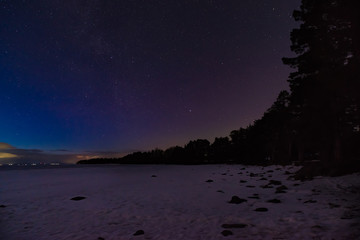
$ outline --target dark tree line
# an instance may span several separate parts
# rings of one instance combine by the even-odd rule
[[[291,31],[291,50],[297,55],[292,58],[283,58],[283,62],[294,69],[289,78],[290,92],[282,91],[271,107],[264,113],[263,117],[247,127],[232,131],[229,137],[216,138],[213,143],[202,139],[191,141],[183,147],[176,146],[163,151],[158,149],[147,152],[137,152],[118,159],[95,159],[87,161],[81,161],[80,163],[125,163],[174,163],[189,164],[212,163],[244,163],[251,164],[303,162],[303,161],[317,159],[326,164],[336,163],[352,166],[359,166],[360,150],[360,62],[359,58],[360,48],[360,1],[354,0],[302,0],[301,8],[293,12],[294,19],[301,22],[300,28]]]

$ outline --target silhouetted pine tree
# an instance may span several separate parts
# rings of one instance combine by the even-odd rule
[[[289,75],[291,94],[291,108],[294,115],[292,126],[296,136],[291,141],[297,145],[298,156],[300,160],[304,159],[304,154],[319,150],[321,161],[343,161],[347,158],[360,157],[348,152],[357,150],[353,147],[348,149],[359,137],[359,96],[360,68],[359,59],[360,29],[359,22],[360,3],[356,0],[346,0],[318,1],[302,0],[301,11],[294,11],[293,15],[296,21],[302,22],[299,29],[294,29],[291,34],[292,50],[298,55],[293,58],[284,58],[283,62],[297,70]]]

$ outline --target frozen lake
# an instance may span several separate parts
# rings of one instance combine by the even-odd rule
[[[16,240],[49,239],[194,239],[360,239],[360,175],[356,174],[336,178],[320,177],[306,183],[287,179],[299,167],[279,166],[263,167],[235,165],[200,165],[196,166],[162,165],[120,165],[118,166],[88,166],[61,168],[37,169],[0,170],[0,239]],[[239,196],[241,204],[229,203],[233,196]],[[78,202],[70,199],[75,197],[86,197]],[[145,234],[132,235],[139,230],[143,230]]]

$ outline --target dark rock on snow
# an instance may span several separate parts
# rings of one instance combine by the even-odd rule
[[[269,183],[269,184],[276,185],[281,185],[282,184],[281,181],[274,180],[270,180]]]
[[[225,230],[220,233],[224,236],[229,236],[234,234],[229,230]]]
[[[266,212],[269,210],[266,208],[257,208],[253,211],[262,212]]]
[[[244,228],[248,225],[246,224],[223,224],[222,227],[225,228]]]
[[[288,190],[288,188],[284,185],[281,186],[276,188],[276,190],[280,190],[278,191],[284,190]]]
[[[244,202],[248,202],[247,201],[246,199],[242,199],[237,196],[232,196],[232,199],[228,202],[234,204],[239,204]]]
[[[268,200],[267,202],[272,203],[281,203],[281,200],[277,199],[270,199],[272,200]]]
[[[138,230],[132,235],[134,236],[143,235],[145,232],[142,230]]]
[[[286,191],[288,188],[284,185],[281,186],[276,188],[276,192],[274,193],[286,193],[285,189]]]
[[[340,205],[332,203],[329,203],[330,208],[339,208],[340,206]]]
[[[211,183],[209,182],[213,182],[213,180],[209,179],[205,182]]]
[[[78,201],[85,199],[87,198],[82,196],[76,196],[78,197],[74,197],[69,200]]]

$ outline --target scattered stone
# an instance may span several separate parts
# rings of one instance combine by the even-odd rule
[[[323,229],[325,228],[319,225],[315,225],[310,228],[315,229]]]
[[[244,180],[240,180],[240,183],[246,183],[248,181]]]
[[[5,208],[7,206],[3,205],[0,205],[0,208]]]
[[[225,192],[221,190],[219,190],[216,192],[223,193]]]
[[[242,172],[237,173],[240,174],[242,174]]]
[[[260,199],[260,197],[258,196],[250,196],[247,198],[256,199]]]
[[[247,168],[244,167],[239,170],[245,170]]]
[[[294,186],[299,186],[301,184],[296,183],[294,184],[292,185]]]
[[[145,233],[143,230],[137,230],[133,235],[133,236],[137,236],[142,235]]]
[[[258,180],[263,180],[261,181],[266,180],[267,180],[267,178],[263,178],[265,177],[262,178]]]
[[[290,176],[286,179],[289,180],[296,180],[295,177],[295,175],[288,175]]]
[[[313,189],[312,188],[312,192],[315,193],[312,195],[319,195],[321,192],[321,190]]]
[[[227,173],[222,173],[224,174],[220,174],[223,175],[227,175]]]
[[[275,188],[278,190],[288,190],[288,188],[284,185],[280,185],[282,186]]]
[[[237,196],[232,196],[231,200],[228,202],[234,204],[239,204],[244,202],[248,202],[247,201],[246,199],[242,199]]]
[[[266,172],[270,173],[275,172],[273,170],[269,170]]]
[[[106,240],[102,237],[98,237],[98,240]]]
[[[267,202],[272,203],[281,203],[281,200],[277,199],[270,199],[272,200],[268,200]]]
[[[259,174],[250,173],[250,175],[248,176],[253,177],[257,177],[258,175]]]
[[[302,214],[304,212],[299,210],[294,213],[301,213]]]
[[[266,185],[259,186],[262,188],[273,188],[273,186],[272,186],[268,184]]]
[[[353,219],[354,218],[354,214],[352,212],[348,211],[347,213],[346,211],[340,219]]]
[[[332,203],[329,203],[330,208],[339,208],[340,206],[340,205]]]
[[[281,186],[276,188],[276,192],[274,193],[286,193],[285,189],[286,191],[288,188],[284,185]]]
[[[248,225],[246,224],[223,224],[222,227],[225,228],[244,228]]]
[[[233,233],[229,230],[225,230],[221,232],[222,235],[226,237],[227,236],[233,235]]]
[[[269,210],[266,208],[257,208],[253,211],[262,212],[266,212]]]
[[[209,182],[215,182],[211,179],[209,179],[205,182],[211,183]]]
[[[282,184],[281,181],[274,180],[270,180],[269,183],[269,184],[276,185],[281,185]]]
[[[154,177],[152,178],[157,177],[157,175],[153,175],[150,177]]]
[[[308,200],[303,203],[316,203],[318,201],[314,200]]]
[[[292,172],[286,171],[285,171],[284,175],[290,175],[291,173]]]
[[[74,197],[69,200],[78,201],[85,199],[87,198],[82,196],[76,196],[78,197]]]
[[[256,187],[252,185],[248,185],[245,187],[250,188],[254,188]]]
[[[283,168],[277,168],[274,170],[281,170]]]

